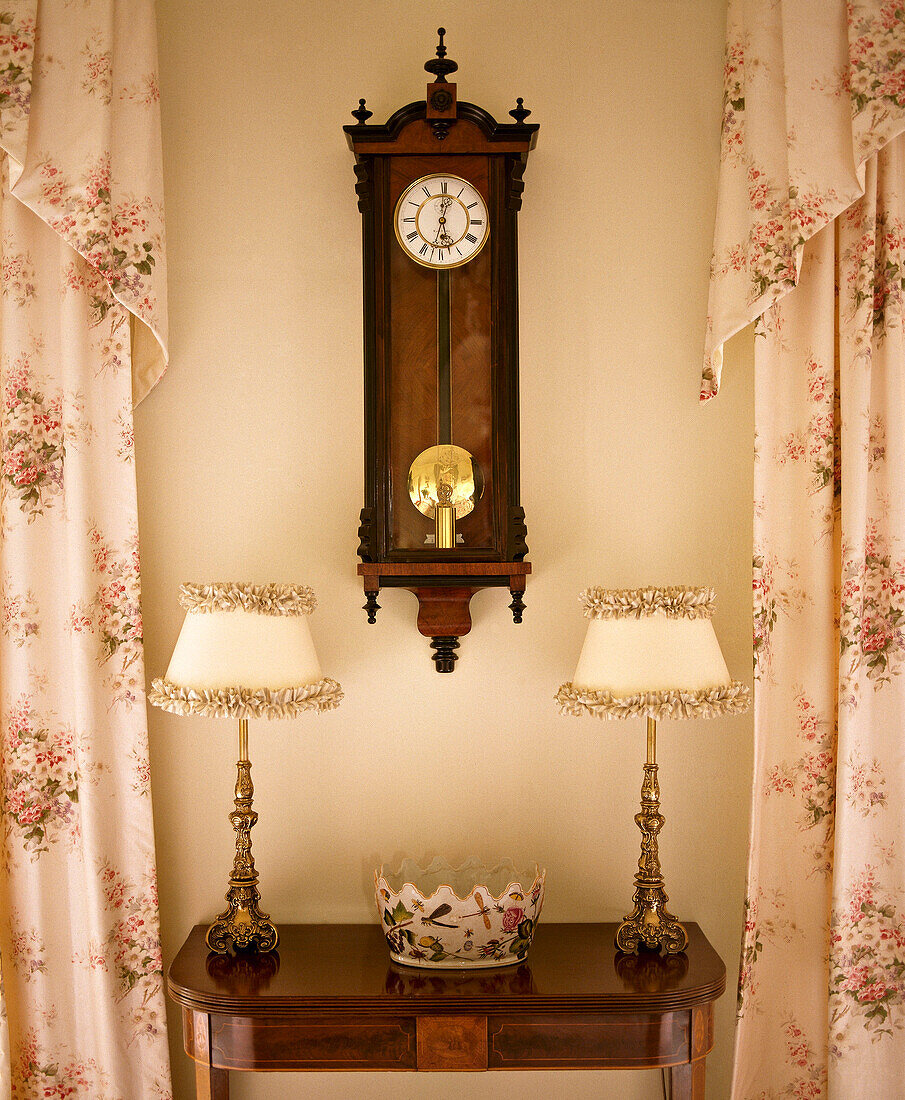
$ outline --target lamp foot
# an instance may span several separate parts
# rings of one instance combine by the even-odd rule
[[[228,909],[220,914],[208,930],[206,940],[209,948],[216,953],[225,954],[232,948],[237,951],[248,951],[266,953],[275,949],[279,941],[278,931],[266,913],[262,913],[259,908],[259,892],[255,886],[247,884],[239,885],[231,881],[227,897]]]
[[[617,949],[627,954],[637,954],[641,947],[651,950],[657,950],[666,955],[673,955],[683,951],[687,944],[687,934],[685,929],[672,914],[667,911],[662,903],[646,901],[640,904],[636,899],[635,907],[618,928],[615,939]],[[661,889],[662,901],[667,901],[666,895]]]

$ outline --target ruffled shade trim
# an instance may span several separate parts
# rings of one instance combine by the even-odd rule
[[[309,586],[275,583],[259,585],[230,582],[226,583],[196,584],[188,583],[180,586],[179,602],[186,611],[206,613],[242,610],[259,614],[274,615],[292,615],[311,614],[318,605],[313,591]]]
[[[654,691],[619,697],[609,692],[578,689],[571,683],[563,684],[555,696],[562,713],[576,716],[592,714],[598,717],[623,719],[640,716],[662,719],[709,718],[746,712],[750,704],[750,689],[741,682],[733,681],[731,683],[707,690],[691,691],[676,690]]]
[[[173,713],[185,716],[252,718],[290,718],[311,710],[322,712],[336,708],[344,696],[340,686],[335,680],[325,678],[313,683],[280,689],[259,689],[229,688],[196,690],[177,685],[162,678],[154,679],[148,699],[151,704]]]
[[[715,602],[714,588],[681,586],[612,590],[595,586],[585,589],[579,596],[586,617],[596,619],[633,618],[637,619],[663,612],[669,618],[712,618]]]

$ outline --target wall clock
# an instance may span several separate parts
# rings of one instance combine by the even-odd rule
[[[483,108],[457,100],[457,86],[446,78],[459,67],[448,56],[441,27],[436,55],[423,66],[433,77],[424,99],[399,108],[384,124],[368,124],[371,114],[362,98],[345,133],[355,157],[356,190],[363,226],[365,452],[365,501],[360,518],[359,574],[363,577],[369,623],[376,621],[380,588],[405,588],[418,596],[418,630],[430,639],[437,671],[453,672],[460,638],[472,628],[468,604],[475,591],[489,587],[509,588],[514,622],[521,622],[528,564],[525,519],[519,495],[517,227],[527,155],[536,142],[538,125],[528,123],[521,98],[510,113],[515,122],[499,123]]]

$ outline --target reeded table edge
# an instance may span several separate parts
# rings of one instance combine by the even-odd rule
[[[219,1001],[214,998],[194,999],[167,983],[171,998],[184,1007],[207,1014],[237,1018],[274,1017],[298,1019],[342,1019],[362,1016],[392,1018],[434,1015],[528,1016],[537,1015],[627,1015],[640,1012],[661,1013],[687,1010],[718,999],[725,990],[725,980],[711,988],[703,987],[688,998],[657,999],[647,996],[633,1000],[579,998],[535,999],[531,1001],[506,999],[475,998],[465,999],[414,997],[400,997],[354,1001],[350,998],[325,1008],[322,1001],[277,1000]]]
[[[641,1012],[661,1013],[686,1010],[718,999],[726,990],[725,965],[701,932],[702,936],[720,963],[722,972],[717,980],[691,989],[653,993],[582,996],[571,994],[556,996],[536,994],[464,994],[452,995],[406,994],[380,992],[370,995],[330,996],[328,1006],[325,997],[225,996],[199,993],[175,982],[171,975],[175,959],[167,976],[167,989],[173,1000],[184,1007],[202,1013],[241,1018],[274,1017],[298,1019],[341,1019],[364,1015],[395,1018],[423,1015],[458,1015],[507,1016],[552,1014],[575,1015],[587,1014],[616,1015]],[[530,968],[530,952],[526,963]]]

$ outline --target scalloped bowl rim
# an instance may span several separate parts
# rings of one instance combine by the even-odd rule
[[[530,894],[538,883],[545,884],[546,869],[537,862],[521,871],[515,868],[514,862],[506,856],[491,868],[484,862],[473,857],[466,860],[457,868],[438,856],[425,867],[418,866],[418,861],[408,858],[402,860],[397,872],[388,871],[383,863],[374,873],[375,890],[379,891],[381,882],[390,894],[398,896],[407,888],[411,888],[425,901],[430,901],[442,890],[447,890],[460,902],[468,901],[478,889],[486,893],[497,903],[515,887],[525,894]],[[463,897],[447,882],[442,882],[429,894],[425,894],[417,884],[407,880],[394,889],[386,876],[394,877],[401,875],[406,863],[413,863],[422,875],[436,874],[443,870],[448,871],[450,877],[462,873],[475,865],[489,879],[506,865],[510,865],[519,877],[511,880],[498,894],[494,893],[477,877],[473,885]],[[531,885],[526,888],[520,878],[531,879]]]

